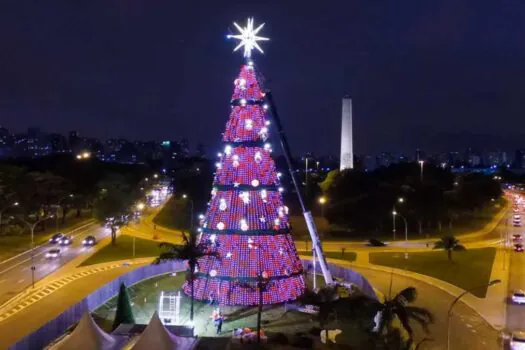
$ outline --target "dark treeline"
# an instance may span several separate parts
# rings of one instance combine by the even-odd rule
[[[132,199],[132,193],[139,189],[144,177],[152,171],[146,166],[106,163],[101,162],[95,159],[79,160],[70,155],[58,155],[34,159],[18,159],[0,162],[0,210],[3,214],[0,223],[9,225],[2,229],[2,233],[22,232],[20,223],[12,217],[32,221],[52,215],[56,215],[57,208],[62,221],[65,222],[69,210],[76,210],[79,217],[83,208],[90,208],[101,202],[101,198],[110,197],[119,202],[125,202],[127,206]],[[45,228],[46,221],[42,221],[41,227]],[[120,204],[112,207],[120,208]]]
[[[331,172],[320,186],[329,200],[324,213],[329,222],[350,230],[387,232],[392,230],[392,213],[394,208],[407,219],[410,231],[422,234],[426,228],[441,232],[446,224],[450,229],[456,221],[469,219],[473,213],[482,209],[499,198],[502,193],[500,183],[491,176],[477,173],[457,175],[443,168],[425,164],[422,177],[420,165],[416,163],[401,163],[369,172],[355,171]],[[399,220],[398,233],[404,226]]]

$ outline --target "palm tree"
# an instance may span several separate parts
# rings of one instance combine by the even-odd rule
[[[259,297],[258,303],[257,324],[257,344],[260,344],[261,323],[263,303],[263,294],[267,291],[271,284],[270,279],[266,277],[261,274],[260,273],[257,277],[255,285],[248,282],[241,282],[240,285],[241,287],[250,289],[251,290],[257,290]]]
[[[329,322],[332,316],[340,309],[336,307],[336,301],[339,300],[340,301],[336,286],[326,286],[315,292],[311,290],[307,290],[300,299],[300,302],[304,304],[311,304],[319,307],[317,318],[320,328],[326,332],[326,336],[328,337],[328,329],[326,329],[326,326]]]
[[[467,249],[453,236],[445,236],[435,243],[433,249],[443,249],[447,251],[448,260],[452,262],[452,252],[455,251],[464,251]]]
[[[346,311],[345,317],[361,318],[366,320],[364,321],[365,328],[369,329],[371,323],[375,325],[374,330],[379,336],[378,341],[385,344],[388,348],[399,348],[398,329],[393,325],[396,318],[401,323],[402,327],[409,334],[409,339],[405,343],[408,345],[413,344],[414,334],[410,321],[414,321],[421,325],[425,332],[429,333],[428,326],[434,322],[434,316],[428,309],[408,305],[417,299],[417,290],[413,287],[408,287],[399,292],[393,299],[387,299],[383,302],[371,298],[363,294],[356,295],[347,299],[348,304],[344,307]],[[377,315],[379,315],[379,321],[377,321]],[[369,322],[372,318],[373,322]]]
[[[210,250],[208,242],[203,241],[199,242],[199,234],[195,232],[190,231],[188,235],[182,232],[183,244],[181,245],[175,245],[170,243],[164,242],[160,244],[161,248],[164,249],[154,263],[158,264],[161,262],[173,260],[188,260],[189,270],[187,275],[187,279],[190,283],[191,294],[190,321],[193,322],[194,310],[194,291],[195,269],[199,267],[198,259],[208,256],[219,258],[218,253]]]
[[[425,332],[429,333],[428,325],[434,322],[434,315],[428,310],[424,308],[412,306],[408,306],[409,303],[413,303],[417,298],[417,290],[413,287],[408,287],[399,292],[393,299],[385,301],[380,307],[381,317],[377,329],[380,334],[390,333],[392,329],[392,323],[396,317],[397,318],[409,335],[411,341],[413,338],[413,330],[410,324],[410,320],[416,321],[417,323],[421,325]]]

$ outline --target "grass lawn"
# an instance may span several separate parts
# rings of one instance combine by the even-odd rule
[[[394,253],[370,253],[370,262],[374,264],[408,270],[414,272],[433,277],[450,283],[465,290],[481,285],[488,284],[496,252],[496,248],[481,248],[469,250],[462,252],[453,252],[453,262],[448,261],[446,252],[441,250],[429,252],[424,252],[410,253],[408,260],[404,260],[404,254],[400,252]],[[487,288],[483,287],[472,292],[477,297],[484,298],[486,295]]]
[[[137,324],[147,324],[158,307],[159,298],[161,291],[179,291],[185,279],[185,273],[178,273],[174,276],[168,275],[157,276],[128,287],[132,305],[132,310]],[[200,337],[222,337],[227,338],[231,337],[231,331],[235,328],[247,327],[256,329],[257,307],[220,306],[226,318],[221,335],[217,336],[210,316],[214,307],[195,300],[195,332]],[[308,334],[313,327],[318,327],[318,322],[311,315],[288,309],[284,304],[264,306],[262,317],[262,327],[270,338],[277,333],[284,333],[291,341],[297,333]],[[359,327],[356,321],[340,322],[328,324],[329,329],[339,328],[343,330],[342,334],[337,337],[337,343],[343,344],[357,350],[368,349],[367,342],[369,335]],[[116,296],[94,311],[94,318],[99,325],[106,330],[110,330],[116,310]],[[180,324],[187,324],[189,320],[190,299],[181,291],[180,310]],[[269,348],[278,349],[277,344],[273,343]],[[319,330],[314,336],[308,335],[313,338],[319,338]],[[221,343],[221,339],[216,339],[216,343]]]
[[[191,210],[190,205],[188,200],[173,198],[175,197],[171,197],[169,201],[165,205],[162,209],[153,220],[154,223],[160,226],[172,229],[183,230],[189,229],[190,223],[190,214]],[[197,225],[199,220],[194,220],[194,224]]]
[[[117,238],[116,246],[109,244],[97,252],[92,256],[83,262],[80,266],[84,266],[101,263],[122,260],[131,259],[133,256],[133,236],[122,235]],[[135,245],[135,258],[150,257],[156,257],[160,254],[159,242],[151,240],[136,238]]]
[[[356,260],[356,254],[355,252],[351,252],[345,251],[344,255],[341,254],[341,252],[324,252],[325,256],[328,258],[338,259],[347,261],[352,262]],[[312,255],[311,251],[298,250],[298,254],[301,255],[306,255],[310,256]]]
[[[26,229],[22,235],[10,235],[0,236],[0,261],[4,260],[30,249],[30,233]],[[48,220],[48,221],[46,230],[35,232],[34,237],[35,246],[48,242],[49,238],[56,233],[55,219]],[[84,213],[80,218],[72,217],[67,219],[65,224],[59,226],[59,231],[69,230],[82,225],[84,221],[88,220],[92,216]]]

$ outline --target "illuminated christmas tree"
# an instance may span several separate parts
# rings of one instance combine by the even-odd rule
[[[256,69],[250,57],[252,48],[262,51],[256,41],[268,39],[256,36],[262,25],[253,30],[253,20],[249,19],[247,27],[242,28],[235,24],[241,33],[231,37],[242,40],[235,50],[243,47],[246,60],[234,82],[234,89],[231,101],[231,111],[223,137],[224,151],[220,153],[208,210],[201,221],[201,242],[207,242],[207,248],[218,253],[219,258],[209,256],[199,259],[194,287],[194,297],[199,300],[207,300],[211,297],[222,305],[256,305],[260,301],[256,283],[264,279],[267,285],[263,293],[263,304],[270,304],[293,300],[303,294],[305,287],[301,263],[291,236],[291,229],[288,219],[288,208],[283,203],[279,181],[280,174],[276,170],[271,146],[268,142],[270,123],[263,93],[257,77]],[[188,281],[184,286],[185,293],[190,294],[190,286]]]

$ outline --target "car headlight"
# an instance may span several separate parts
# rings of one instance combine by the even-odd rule
[[[85,244],[88,242],[85,240],[84,239],[82,243]]]

